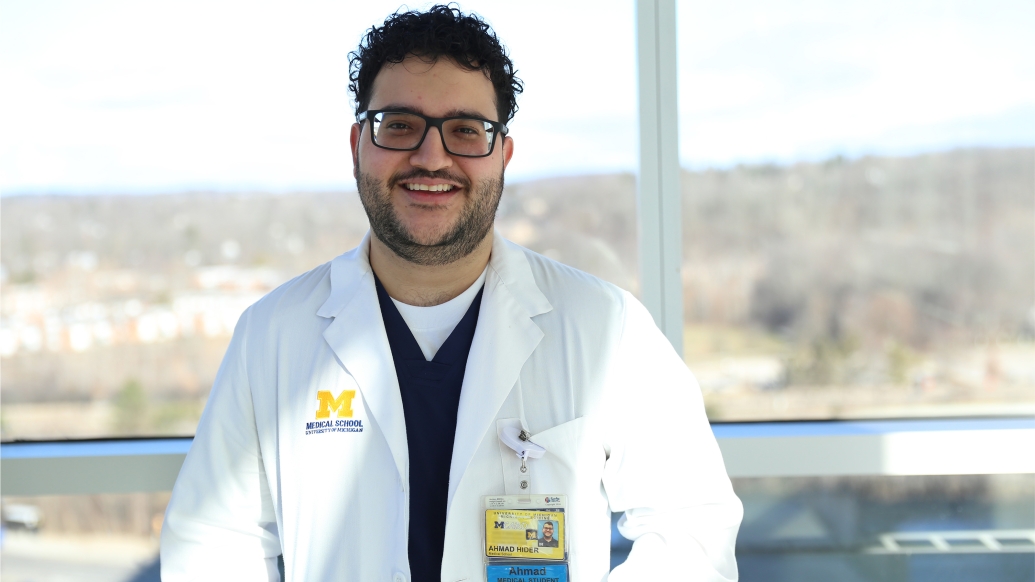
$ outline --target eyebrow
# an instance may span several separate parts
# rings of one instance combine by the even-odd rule
[[[481,119],[491,120],[491,118],[478,111],[459,108],[454,108],[446,112],[443,118],[458,117],[469,117]],[[423,115],[429,117],[422,108],[407,105],[397,104],[389,104],[376,108],[379,110],[388,110]]]

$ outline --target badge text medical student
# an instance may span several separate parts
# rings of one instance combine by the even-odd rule
[[[352,419],[353,415],[352,402],[356,394],[356,390],[344,390],[335,397],[331,391],[318,391],[317,395],[318,407],[315,414],[316,421],[306,423],[305,430],[306,435],[315,434],[342,432],[363,432],[362,419]],[[330,420],[331,413],[335,412],[336,420]]]

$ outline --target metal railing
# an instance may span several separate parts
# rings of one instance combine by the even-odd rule
[[[730,477],[844,476],[859,475],[949,475],[1035,473],[1035,417],[1017,418],[796,422],[716,423],[712,425]],[[0,443],[0,491],[4,495],[63,495],[170,491],[193,439],[175,438]]]
[[[879,536],[880,545],[866,550],[866,553],[878,554],[955,553],[1030,553],[1035,551],[1035,530],[963,530],[959,531],[932,531],[884,533]]]

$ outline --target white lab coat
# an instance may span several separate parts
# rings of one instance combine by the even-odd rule
[[[442,581],[483,581],[483,495],[520,494],[566,494],[571,581],[736,580],[734,544],[742,514],[705,415],[698,384],[641,304],[627,292],[508,242],[497,234],[494,239],[481,309],[463,383],[451,463]],[[283,554],[288,581],[409,581],[407,549],[409,479],[407,437],[403,407],[369,263],[369,238],[361,246],[279,287],[247,310],[240,319],[168,506],[161,539],[162,580],[277,580],[276,556]],[[306,424],[315,420],[319,391],[354,391],[352,419],[362,422],[363,431],[306,434]],[[497,438],[500,427],[518,422],[548,452],[520,474],[520,459]],[[636,542],[627,562],[609,575],[610,512],[626,511],[619,531]]]

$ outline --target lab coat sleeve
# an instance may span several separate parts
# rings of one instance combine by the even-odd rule
[[[697,382],[640,302],[626,293],[624,328],[607,375],[601,417],[606,455],[603,483],[612,511],[625,513],[618,525],[620,533],[635,542],[627,561],[613,570],[608,582],[653,580],[736,581],[738,576],[734,548],[743,510],[727,476],[718,446],[709,426]]]
[[[218,373],[194,440],[175,484],[162,529],[160,553],[161,575],[164,582],[213,580],[278,581],[277,557],[281,552],[273,506],[259,445],[249,375],[248,349],[250,308],[240,319]]]

